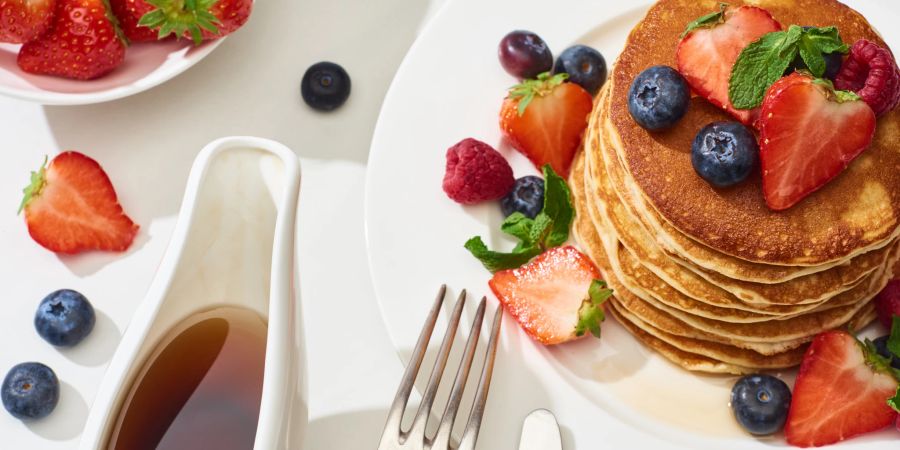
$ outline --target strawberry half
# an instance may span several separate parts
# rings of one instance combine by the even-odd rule
[[[733,107],[729,95],[729,86],[732,68],[745,47],[770,32],[780,31],[783,27],[766,10],[752,6],[743,6],[736,8],[725,8],[717,14],[708,15],[691,25],[678,46],[676,56],[677,68],[695,92],[745,124],[752,125],[759,116],[759,109],[739,110]]]
[[[54,252],[69,254],[90,250],[125,251],[131,246],[139,228],[124,212],[118,201],[116,193],[107,175],[96,161],[80,153],[69,151],[56,156],[49,165],[32,173],[30,185],[24,190],[25,194],[22,204],[29,233],[37,243]]]
[[[50,27],[53,17],[55,0],[4,0],[0,6],[0,42],[13,43],[25,43],[38,37]]]
[[[588,258],[570,245],[548,250],[520,268],[497,272],[489,282],[491,289],[510,314],[514,316],[524,330],[537,341],[545,345],[559,344],[576,339],[588,331],[599,338],[600,324],[604,317],[602,304],[613,292],[605,288],[605,284],[597,280],[599,272]]]
[[[800,447],[822,446],[834,443],[862,434],[882,429],[893,423],[897,413],[886,403],[896,392],[899,383],[891,374],[884,361],[845,331],[829,331],[816,336],[807,351],[801,364],[795,385],[785,430],[788,443]]]
[[[512,88],[502,107],[500,115],[500,125],[503,132],[514,148],[522,153],[532,161],[539,170],[544,164],[550,164],[556,173],[567,179],[572,161],[579,147],[593,104],[592,96],[576,83],[564,83],[567,74],[559,74],[551,76],[547,73],[539,76],[537,80],[526,80],[521,84]]]
[[[845,91],[835,91],[829,81],[815,79],[808,75],[796,73],[781,79],[770,87],[763,102],[760,120],[760,156],[764,194],[767,205],[774,210],[786,210],[837,176],[860,154],[871,144],[875,132],[876,120],[873,110],[855,94]]]

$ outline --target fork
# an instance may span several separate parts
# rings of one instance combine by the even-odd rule
[[[485,312],[486,298],[481,298],[449,398],[435,436],[431,440],[425,435],[427,423],[459,324],[463,308],[466,302],[466,290],[461,292],[452,312],[444,337],[421,402],[410,429],[406,431],[401,430],[401,421],[423,360],[446,294],[446,285],[442,285],[415,347],[389,412],[378,450],[451,450],[451,435],[478,343]],[[503,308],[498,306],[494,318],[481,376],[477,388],[474,402],[460,444],[456,450],[474,450],[485,408],[491,380]]]

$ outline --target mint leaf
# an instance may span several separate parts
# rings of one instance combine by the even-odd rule
[[[534,220],[527,217],[523,214],[519,212],[514,212],[501,224],[501,231],[509,235],[517,238],[529,245],[535,243],[530,238]]]
[[[547,244],[549,234],[552,232],[554,226],[554,222],[547,213],[541,212],[536,217],[529,238],[529,240],[545,249],[551,248],[551,246]]]
[[[551,230],[543,244],[545,248],[552,248],[563,244],[568,240],[570,228],[574,218],[575,212],[572,204],[570,191],[564,179],[557,175],[551,166],[548,164],[543,166],[545,186],[544,206],[542,212],[548,216],[553,222]]]
[[[812,74],[816,77],[821,77],[825,75],[826,65],[824,55],[834,53],[848,53],[849,47],[842,40],[836,27],[811,28],[802,30],[799,46],[800,56]]]
[[[900,316],[894,315],[892,318],[892,323],[891,332],[887,343],[887,347],[890,352],[894,355],[900,358]]]
[[[493,273],[501,270],[517,268],[528,262],[528,261],[542,252],[541,248],[537,246],[522,248],[517,251],[509,253],[497,252],[489,250],[480,237],[474,237],[465,243],[464,247],[470,251],[484,266],[488,270]]]
[[[804,38],[801,38],[799,45],[799,52],[802,59],[811,73],[816,77],[820,78],[824,75],[826,68],[826,62],[824,56],[812,40]]]
[[[601,338],[601,324],[605,319],[605,315],[603,307],[603,303],[612,296],[613,291],[607,288],[607,284],[603,281],[599,280],[593,280],[589,288],[587,296],[580,306],[578,313],[578,321],[575,327],[575,335],[579,337],[584,335],[588,331],[597,338]]]
[[[793,27],[788,31],[782,31],[769,33],[749,45],[742,51],[733,67],[729,85],[729,98],[736,109],[753,109],[762,103],[766,90],[781,77],[798,53],[797,43],[802,29]]]
[[[683,38],[692,31],[699,28],[710,28],[720,24],[724,23],[724,13],[729,5],[726,3],[719,3],[720,10],[703,16],[688,24],[687,27],[680,37]]]

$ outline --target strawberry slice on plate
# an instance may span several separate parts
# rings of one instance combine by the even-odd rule
[[[500,118],[501,129],[514,148],[522,153],[532,161],[539,170],[544,164],[550,164],[556,173],[564,178],[568,177],[569,170],[582,138],[593,104],[592,96],[579,85],[572,83],[564,83],[567,74],[559,74],[551,76],[547,73],[541,75],[535,80],[526,80],[521,84],[512,88],[501,109]]]
[[[871,144],[875,132],[876,120],[873,110],[853,92],[835,91],[829,81],[815,79],[799,72],[781,79],[770,87],[763,102],[760,120],[760,155],[764,194],[767,205],[774,210],[786,210],[836,177]]]
[[[894,423],[897,413],[888,405],[887,400],[895,395],[899,383],[891,374],[886,362],[845,331],[829,331],[816,336],[807,351],[799,369],[785,428],[785,435],[789,444],[800,447],[822,446],[835,443],[862,434],[882,429]]]
[[[589,259],[572,246],[564,246],[548,250],[520,268],[498,271],[489,282],[491,289],[510,314],[514,316],[524,330],[537,341],[545,345],[559,344],[579,338],[589,331],[599,338],[600,324],[604,318],[602,303],[613,293],[599,279],[599,272]]]
[[[759,109],[739,110],[733,107],[729,95],[729,85],[732,69],[740,54],[746,46],[768,33],[779,31],[783,28],[766,10],[752,6],[743,6],[736,8],[723,7],[722,10],[699,19],[690,25],[678,46],[676,56],[677,68],[695,92],[745,124],[752,125],[759,116]]]
[[[30,186],[26,187],[21,209],[24,213],[29,233],[38,244],[56,253],[71,254],[89,250],[124,251],[130,247],[139,228],[123,211],[109,178],[97,162],[81,153],[69,151],[57,155],[50,164],[32,173]]]

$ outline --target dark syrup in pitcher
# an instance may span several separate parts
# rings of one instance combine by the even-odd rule
[[[108,450],[252,450],[256,432],[262,392],[267,324],[257,313],[244,308],[221,307],[191,316],[173,329],[152,352],[135,379],[121,408],[107,446]]]

